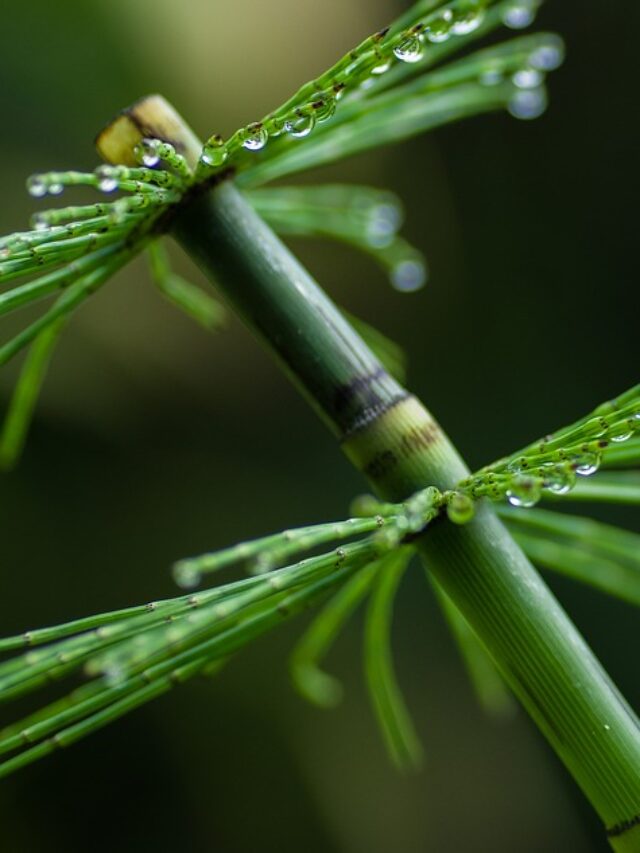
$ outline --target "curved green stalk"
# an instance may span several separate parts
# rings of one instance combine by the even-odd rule
[[[395,594],[412,555],[411,549],[401,549],[385,557],[375,584],[368,608],[365,629],[365,674],[374,709],[390,754],[398,768],[405,770],[418,768],[422,760],[422,748],[395,677],[391,647],[391,627]]]
[[[297,644],[291,657],[290,668],[293,682],[302,696],[320,707],[332,707],[342,698],[342,686],[338,680],[320,669],[319,662],[327,653],[345,622],[368,592],[381,566],[380,560],[367,565],[351,578],[332,598],[314,620],[301,639]]]
[[[0,469],[9,469],[14,466],[21,454],[41,387],[44,381],[51,358],[66,321],[64,317],[46,328],[35,340],[29,352],[13,394],[0,435]]]

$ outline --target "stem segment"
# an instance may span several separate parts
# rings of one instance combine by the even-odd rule
[[[395,502],[428,485],[449,489],[469,473],[454,447],[423,405],[390,377],[323,291],[228,180],[194,197],[178,212],[171,233],[219,288],[252,330],[257,333],[338,438],[347,457],[364,474],[381,497]],[[459,528],[442,517],[432,524],[418,543],[427,566],[483,642],[510,685],[591,802],[607,828],[612,846],[619,851],[640,851],[640,731],[638,721],[559,604],[488,505],[484,505],[471,523]]]

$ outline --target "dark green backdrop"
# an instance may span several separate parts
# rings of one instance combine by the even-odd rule
[[[12,853],[72,851],[340,851],[344,853],[606,850],[597,822],[534,728],[520,715],[501,726],[482,718],[420,571],[415,570],[398,596],[395,644],[400,676],[426,746],[426,769],[417,778],[400,778],[387,761],[362,688],[359,621],[352,622],[330,663],[346,682],[346,701],[336,713],[322,713],[298,701],[287,683],[285,659],[301,624],[291,625],[240,657],[217,680],[194,682],[84,742],[1,783],[0,847]],[[394,189],[407,201],[407,232],[430,256],[432,280],[418,296],[393,294],[377,269],[345,249],[324,244],[295,246],[329,292],[407,346],[411,362],[410,383],[436,413],[474,466],[585,413],[587,409],[638,380],[636,198],[628,189],[637,171],[637,137],[630,123],[636,101],[638,8],[632,0],[556,2],[542,10],[538,27],[559,30],[568,42],[568,62],[551,80],[551,110],[535,124],[492,115],[326,170],[317,179],[360,181]],[[167,566],[175,558],[289,525],[342,516],[361,483],[305,405],[239,325],[212,339],[156,299],[138,262],[88,304],[66,335],[54,364],[22,466],[0,480],[0,630],[3,634],[174,593]],[[0,21],[0,232],[21,228],[33,207],[23,188],[25,175],[44,168],[93,167],[92,136],[113,112],[147,91],[161,90],[201,132],[228,132],[269,109],[402,7],[387,0],[327,0],[322,4],[284,0],[56,2],[37,0],[7,5]],[[632,703],[640,705],[637,665],[638,617],[629,607],[553,577],[550,582]],[[0,395],[5,401],[14,375],[9,367],[0,373]],[[634,527],[634,514],[607,513]]]

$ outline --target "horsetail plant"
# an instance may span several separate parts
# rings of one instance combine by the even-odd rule
[[[97,148],[106,163],[91,173],[52,172],[31,177],[27,188],[36,199],[82,185],[115,199],[36,212],[31,230],[0,239],[0,308],[2,314],[55,296],[41,315],[0,346],[0,365],[29,347],[0,439],[0,458],[5,468],[16,463],[50,357],[72,313],[134,255],[147,251],[152,279],[163,295],[208,330],[220,327],[225,310],[216,298],[172,273],[161,238],[168,233],[180,243],[275,356],[339,440],[348,459],[366,476],[376,494],[354,500],[351,519],[283,532],[178,562],[173,575],[185,594],[1,639],[0,652],[17,653],[0,663],[0,698],[8,700],[82,671],[90,680],[0,732],[2,777],[90,733],[194,675],[216,671],[246,643],[309,607],[326,602],[291,656],[291,673],[298,692],[319,706],[332,706],[340,697],[340,685],[320,665],[351,613],[366,599],[365,670],[372,703],[392,758],[400,768],[418,765],[421,749],[393,672],[390,639],[394,595],[413,556],[419,554],[484,706],[498,711],[511,701],[505,683],[521,701],[597,811],[616,851],[640,851],[640,731],[635,717],[528,560],[640,605],[640,536],[555,510],[553,505],[568,501],[640,504],[640,385],[603,405],[585,418],[471,474],[431,414],[399,384],[404,361],[397,346],[335,306],[273,233],[330,237],[364,250],[386,269],[396,290],[419,289],[426,277],[426,261],[398,233],[402,217],[398,200],[385,190],[353,186],[263,187],[286,176],[484,112],[506,108],[515,118],[536,118],[546,107],[544,76],[562,63],[562,41],[550,33],[524,36],[450,60],[451,55],[503,24],[518,30],[533,21],[539,0],[419,0],[391,26],[371,36],[276,110],[225,139],[213,134],[202,144],[170,105],[159,96],[146,97],[121,113],[98,137]],[[205,576],[227,568],[244,569],[245,577],[195,592]]]

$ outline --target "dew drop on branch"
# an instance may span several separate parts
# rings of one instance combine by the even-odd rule
[[[284,127],[286,132],[291,136],[295,138],[303,138],[309,135],[315,127],[316,119],[312,113],[300,111],[286,121]]]
[[[574,469],[577,475],[585,477],[593,475],[598,470],[601,460],[600,454],[594,453],[585,453],[574,459]]]
[[[316,122],[321,123],[328,120],[334,115],[336,108],[336,99],[334,95],[325,93],[317,95],[312,102],[311,107],[313,110],[313,116]]]
[[[393,52],[396,58],[401,61],[409,64],[418,62],[422,58],[423,48],[420,38],[416,35],[410,35],[402,40],[397,46],[393,48]]]
[[[200,159],[207,165],[213,167],[217,167],[223,165],[227,158],[228,154],[226,149],[224,140],[219,136],[213,136],[204,144]]]
[[[516,476],[507,490],[506,495],[508,502],[515,507],[529,508],[534,506],[540,499],[542,491],[542,482],[536,478],[528,476]]]
[[[503,23],[508,27],[512,29],[522,29],[527,27],[532,23],[535,18],[535,10],[532,2],[514,2],[505,9],[502,14]]]
[[[612,432],[609,436],[610,440],[614,442],[621,443],[626,441],[632,437],[633,431],[628,429],[627,427],[623,425]]]
[[[397,290],[403,292],[413,292],[419,290],[425,284],[427,276],[426,266],[422,261],[415,259],[407,259],[399,262],[392,268],[390,276],[393,287]]]
[[[515,93],[508,102],[508,111],[514,118],[525,120],[531,120],[539,117],[545,112],[547,105],[547,99],[545,91],[542,87],[532,89],[523,89]]]
[[[475,2],[468,8],[455,13],[451,25],[451,31],[453,35],[467,35],[475,31],[483,22],[485,11],[483,2]]]
[[[381,75],[387,72],[390,68],[391,64],[388,59],[382,59],[378,64],[371,68],[371,74],[376,75]]]
[[[139,162],[143,165],[149,168],[155,167],[160,162],[160,157],[157,150],[157,146],[155,140],[145,138],[134,148],[134,153]]]
[[[249,151],[258,151],[264,148],[268,140],[268,133],[265,127],[260,123],[255,123],[246,127],[242,135],[242,146]]]
[[[568,466],[551,463],[545,466],[544,475],[544,488],[556,495],[562,495],[566,494],[572,489],[575,484],[576,479],[575,472]]]
[[[109,166],[100,166],[94,171],[98,179],[98,189],[103,192],[108,193],[115,191],[118,187],[117,173],[116,170]]]
[[[531,53],[528,60],[530,65],[534,68],[543,71],[552,71],[558,68],[562,63],[564,58],[563,51],[557,45],[542,45]]]
[[[429,24],[426,30],[426,38],[431,42],[436,44],[446,42],[454,32],[454,27],[453,16],[451,10],[445,10],[442,16]]]
[[[537,69],[531,68],[524,68],[517,71],[512,77],[512,81],[517,88],[524,89],[536,89],[543,81],[543,75]]]
[[[32,197],[39,198],[45,196],[47,192],[47,186],[40,176],[34,175],[27,180],[27,191]]]

